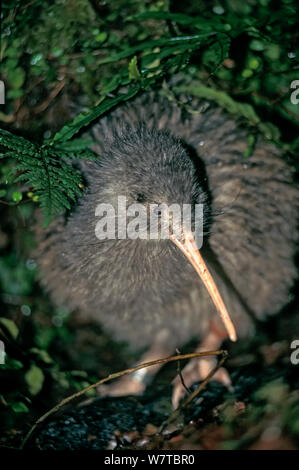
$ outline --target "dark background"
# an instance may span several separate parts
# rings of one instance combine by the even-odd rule
[[[22,136],[41,146],[44,139],[51,139],[64,124],[83,110],[98,106],[136,86],[143,90],[155,88],[172,100],[177,99],[176,84],[183,84],[189,91],[191,100],[193,84],[201,85],[203,96],[208,86],[213,100],[251,129],[244,160],[250,157],[258,132],[285,150],[284,158],[297,169],[299,106],[290,102],[290,83],[299,78],[297,38],[296,1],[251,0],[195,1],[174,2],[170,1],[29,0],[25,1],[3,1],[1,15],[1,77],[6,87],[6,103],[0,107],[0,127],[18,136]],[[102,332],[98,325],[84,324],[75,314],[54,307],[38,283],[38,268],[33,257],[34,239],[32,230],[35,211],[41,199],[34,185],[27,181],[16,182],[9,174],[15,171],[16,158],[13,153],[2,160],[0,179],[0,209],[1,215],[0,258],[0,337],[6,345],[6,363],[0,367],[0,399],[1,445],[17,445],[22,434],[35,419],[64,397],[98,379],[132,364],[136,359],[125,345],[116,344]],[[269,321],[252,341],[234,346],[227,365],[229,372],[237,374],[241,371],[255,383],[254,394],[245,402],[245,413],[237,413],[235,404],[223,396],[221,410],[215,419],[204,420],[197,429],[206,429],[209,438],[198,435],[193,446],[215,448],[292,448],[298,447],[299,427],[298,366],[289,365],[290,341],[299,338],[298,309],[294,290],[290,295],[290,303],[280,317]],[[152,386],[170,383],[177,371],[175,365],[163,369]],[[183,352],[193,349],[190,344]]]

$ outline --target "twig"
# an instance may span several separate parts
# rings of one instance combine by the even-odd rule
[[[66,85],[66,81],[64,80],[60,81],[62,82],[57,83],[57,84],[53,90],[50,93],[46,100],[42,103],[34,108],[33,111],[36,114],[38,114],[45,111],[51,103],[64,87]]]
[[[12,206],[10,205],[15,205],[15,203],[2,200],[0,200],[0,204],[8,205]]]
[[[186,386],[182,373],[180,363],[180,361],[178,361],[177,368],[177,372],[180,378],[182,386],[184,387],[187,393],[191,393],[191,392],[190,388]],[[179,350],[177,348],[176,350],[177,354],[181,354]]]
[[[187,359],[196,357],[215,356],[223,355],[227,356],[227,352],[222,350],[215,350],[217,351],[200,352],[181,355],[172,356],[152,361],[146,363],[140,364],[132,368],[127,369],[111,374],[104,378],[67,397],[39,418],[31,428],[23,440],[20,446],[20,449],[23,449],[33,433],[39,425],[43,422],[50,416],[55,413],[64,406],[76,398],[80,397],[90,390],[96,388],[100,385],[104,383],[127,374],[132,373],[140,369],[148,367],[155,365]],[[194,391],[190,396],[190,397],[194,395]]]
[[[0,113],[0,121],[7,123],[11,123],[15,121],[16,117],[16,113],[6,115],[5,113],[1,112]]]
[[[176,408],[166,421],[161,425],[158,431],[158,435],[161,435],[167,426],[173,422],[178,417],[182,410],[189,406],[189,405],[198,395],[206,386],[211,379],[214,375],[220,368],[228,357],[227,351],[223,350],[221,351],[222,357],[218,364],[210,372],[207,376],[205,380],[189,395],[185,399],[178,408]]]

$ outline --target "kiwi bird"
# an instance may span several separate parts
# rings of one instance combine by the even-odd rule
[[[292,182],[292,171],[283,158],[282,152],[258,136],[252,156],[244,158],[248,143],[248,130],[223,110],[204,100],[194,100],[192,105],[199,113],[190,113],[154,92],[146,93],[106,114],[90,130],[98,160],[80,163],[88,188],[75,209],[66,217],[57,218],[46,230],[37,229],[41,280],[57,305],[65,305],[69,310],[79,309],[83,316],[97,321],[117,339],[127,341],[132,348],[143,348],[147,351],[142,359],[156,359],[165,354],[170,354],[192,338],[199,339],[199,348],[216,349],[228,334],[232,340],[244,338],[254,334],[257,321],[279,312],[288,301],[290,289],[295,277],[294,255],[297,232],[296,225],[298,194]],[[99,240],[95,233],[97,221],[96,208],[101,202],[115,207],[118,196],[125,196],[126,204],[142,203],[146,207],[165,204],[202,204],[203,243],[199,252],[211,277],[207,283],[195,273],[202,268],[191,240],[189,248],[178,239],[122,238],[117,237]],[[224,310],[230,314],[232,330],[228,333],[216,310],[223,310],[215,305],[207,288],[210,281],[216,284]],[[132,377],[131,382],[140,391],[144,385],[140,377]],[[116,391],[120,394],[131,389],[126,380]],[[195,369],[199,376],[204,372],[188,366],[192,379]],[[161,221],[164,215],[158,210],[155,215]],[[181,392],[177,382],[176,403]]]

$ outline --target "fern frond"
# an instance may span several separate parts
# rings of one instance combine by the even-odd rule
[[[44,220],[46,225],[56,216],[67,210],[71,209],[72,204],[83,194],[83,181],[80,172],[72,166],[71,160],[83,158],[96,159],[97,157],[91,150],[86,147],[91,143],[89,139],[75,139],[72,141],[58,143],[54,146],[52,142],[46,142],[40,146],[4,130],[0,130],[0,145],[1,149],[0,158],[8,158],[14,160],[14,164],[13,169],[8,173],[8,179],[13,183],[22,182],[32,188],[39,202],[40,206],[43,210]]]

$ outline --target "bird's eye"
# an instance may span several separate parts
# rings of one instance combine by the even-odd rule
[[[159,205],[157,206],[153,209],[153,213],[158,217],[161,217],[162,213],[162,207]]]
[[[142,203],[145,202],[146,198],[144,194],[140,193],[138,193],[136,199],[138,203]]]

